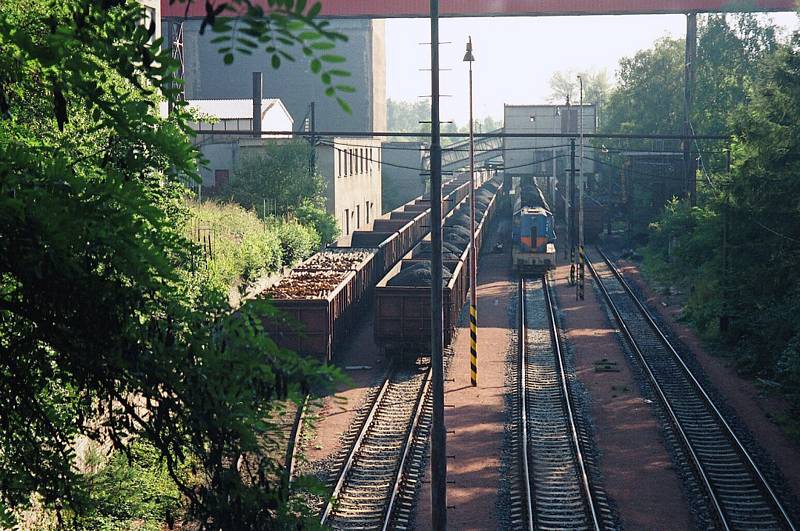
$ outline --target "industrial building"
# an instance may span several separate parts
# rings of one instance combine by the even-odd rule
[[[569,138],[537,137],[506,138],[503,142],[503,156],[507,175],[518,177],[535,177],[542,183],[548,200],[556,204],[556,187],[552,186],[553,178],[560,180],[566,176],[570,162]],[[584,103],[582,111],[579,105],[504,105],[504,132],[508,134],[530,133],[539,134],[575,134],[576,140],[581,130],[586,134],[596,133],[596,105]],[[593,148],[586,141],[583,162],[583,174],[589,176],[595,173]],[[580,152],[576,145],[576,169],[580,169]]]
[[[316,146],[316,159],[317,169],[326,180],[326,211],[335,217],[344,237],[350,236],[353,231],[367,227],[374,219],[382,214],[382,200],[381,193],[382,185],[381,142],[375,139],[353,138],[336,138],[331,141],[322,142]]]
[[[337,42],[335,53],[347,58],[343,68],[350,72],[347,83],[355,88],[355,93],[346,95],[346,99],[353,110],[351,114],[345,113],[334,99],[325,95],[325,86],[318,76],[311,73],[308,62],[299,49],[294,51],[298,56],[294,62],[284,61],[277,71],[268,66],[267,53],[236,54],[233,64],[225,65],[219,49],[221,44],[211,42],[215,35],[210,31],[200,34],[202,19],[164,16],[165,42],[173,46],[181,59],[186,99],[250,98],[251,94],[250,83],[241,83],[255,71],[265,71],[263,97],[280,99],[299,126],[310,113],[310,105],[314,103],[314,119],[317,130],[352,132],[370,130],[383,131],[386,127],[385,37],[383,20],[355,19],[333,19],[328,21],[330,30],[342,33],[348,38],[347,42]]]
[[[420,142],[382,142],[382,166],[383,210],[387,212],[421,195],[425,192],[428,179],[423,162],[424,157],[428,151],[427,144]]]
[[[195,144],[208,162],[200,168],[203,186],[215,189],[228,183],[238,161],[242,147],[254,148],[287,136],[274,133],[289,131],[293,129],[293,119],[279,99],[261,99],[260,106],[253,106],[254,99],[220,99],[216,100],[188,100],[189,106],[197,111],[205,119],[189,124],[195,130],[209,132],[197,134]],[[253,134],[254,124],[262,133],[257,139]],[[230,134],[241,130],[241,135]]]

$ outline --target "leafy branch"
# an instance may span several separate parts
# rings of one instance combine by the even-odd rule
[[[337,42],[347,42],[347,35],[329,29],[330,22],[316,19],[323,6],[318,2],[308,4],[306,0],[268,0],[268,12],[251,0],[233,0],[215,5],[206,0],[206,14],[201,27],[201,35],[209,25],[216,36],[210,42],[223,45],[218,48],[225,64],[233,64],[236,52],[249,56],[255,51],[261,49],[270,57],[270,64],[275,69],[279,69],[283,61],[295,62],[296,58],[292,51],[298,48],[308,60],[311,72],[319,77],[326,86],[325,93],[327,97],[333,97],[345,112],[353,112],[341,94],[352,93],[356,90],[350,85],[344,83],[343,79],[351,76],[349,71],[342,69],[340,65],[346,61],[344,57],[333,53]],[[225,14],[237,15],[233,17],[220,16]]]

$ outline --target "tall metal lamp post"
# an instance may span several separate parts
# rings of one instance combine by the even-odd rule
[[[580,83],[580,107],[579,120],[580,142],[579,179],[579,252],[578,284],[577,293],[579,301],[584,299],[585,271],[584,226],[584,188],[585,188],[583,167],[584,163],[584,148],[583,101],[583,78],[579,74],[578,78]]]
[[[471,294],[470,305],[470,380],[472,386],[477,386],[477,280],[477,250],[475,246],[475,232],[476,228],[475,217],[475,180],[474,157],[474,132],[473,109],[473,75],[472,64],[475,60],[472,50],[471,35],[466,45],[466,51],[463,61],[469,63],[469,146],[470,168],[470,223],[471,227],[470,234],[470,290]]]
[[[557,161],[556,148],[554,144],[552,151],[552,168],[551,193],[552,209],[556,208],[557,195],[556,191],[557,177]],[[553,130],[554,136],[557,132],[557,129],[559,125],[558,120],[561,115],[559,106],[555,107],[553,122]]]

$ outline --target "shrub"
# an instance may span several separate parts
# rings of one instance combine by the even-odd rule
[[[226,204],[213,201],[205,201],[200,203],[191,200],[190,204],[191,218],[186,230],[192,233],[191,237],[201,245],[204,237],[211,237],[211,251],[204,258],[198,257],[199,267],[206,267],[203,280],[215,287],[226,290],[239,282],[252,282],[260,276],[279,270],[282,262],[282,243],[276,227],[262,221],[254,213],[234,204]]]
[[[299,262],[308,257],[320,246],[320,241],[319,236],[313,228],[305,226],[295,220],[289,221],[274,221],[272,226],[276,229],[280,242],[283,264],[290,267],[295,265]]]
[[[90,493],[90,513],[78,518],[78,527],[87,529],[110,530],[136,529],[158,531],[162,529],[165,519],[177,519],[176,514],[180,509],[181,501],[181,493],[170,477],[166,467],[161,461],[158,450],[146,443],[138,441],[130,444],[130,459],[122,452],[115,452],[107,465],[94,474],[88,474],[87,479],[92,486]]]
[[[324,246],[334,242],[338,238],[341,233],[335,218],[331,215],[326,213],[324,209],[314,204],[310,201],[305,201],[295,212],[296,218],[305,225],[312,226],[319,236],[320,241],[320,245]]]

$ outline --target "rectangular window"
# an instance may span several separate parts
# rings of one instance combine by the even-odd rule
[[[221,188],[228,185],[229,181],[229,170],[225,169],[216,169],[214,172],[214,186],[217,188]]]
[[[356,205],[356,228],[359,229],[360,227],[360,205]]]
[[[343,173],[344,168],[343,167],[343,154],[341,150],[337,150],[338,156],[338,166],[336,175],[337,177],[341,177]]]
[[[350,214],[349,209],[345,209],[344,214],[344,223],[343,223],[345,230],[345,234],[348,235],[350,234]]]
[[[370,210],[371,206],[369,201],[366,201],[365,207],[366,219],[366,223],[369,224],[370,222]]]

